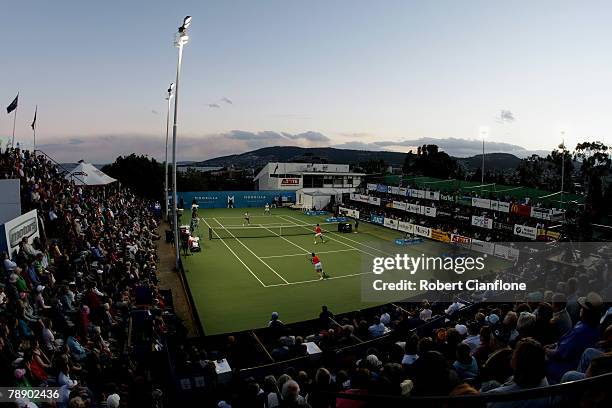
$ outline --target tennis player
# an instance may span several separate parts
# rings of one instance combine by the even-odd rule
[[[243,226],[252,224],[250,222],[250,215],[248,211],[244,213],[244,221]]]
[[[327,279],[329,277],[323,270],[322,264],[318,256],[314,253],[312,253],[311,256],[311,261],[314,266],[315,271],[318,275],[319,273],[320,278],[319,280]]]
[[[321,242],[324,243],[325,243],[325,241],[323,237],[322,230],[320,226],[320,224],[316,224],[316,226],[314,230],[315,231],[315,235],[314,244],[317,244],[317,238],[320,238]]]
[[[270,212],[270,206],[267,202],[265,205],[264,211],[264,215],[268,215],[272,214]]]

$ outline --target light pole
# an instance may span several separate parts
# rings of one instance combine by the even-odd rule
[[[479,130],[479,134],[482,139],[482,157],[481,178],[481,185],[484,185],[485,163],[485,139],[488,137],[489,131],[488,127],[484,126],[481,126]]]
[[[175,252],[175,265],[177,272],[179,269],[180,257],[178,220],[177,211],[177,181],[176,158],[177,117],[178,111],[178,101],[180,74],[181,68],[183,48],[187,43],[189,38],[186,32],[191,23],[191,15],[184,18],[183,24],[179,27],[177,37],[175,43],[179,50],[178,55],[177,68],[175,84],[175,90],[174,97],[175,99],[173,127],[172,152],[173,171],[172,178],[173,178],[172,189],[173,221],[174,240]]]
[[[168,206],[168,146],[169,134],[170,112],[171,106],[172,92],[174,88],[174,83],[171,83],[167,91],[167,98],[166,96],[167,104],[166,132],[165,149],[165,157],[164,166],[165,172],[164,195],[164,218],[167,222],[169,217]]]
[[[563,210],[564,202],[564,178],[565,156],[565,152],[564,137],[561,144],[557,147],[561,150],[561,162],[562,160],[561,167],[561,195],[560,193],[561,199],[561,207]],[[563,130],[561,133],[562,137],[563,137],[565,133]]]

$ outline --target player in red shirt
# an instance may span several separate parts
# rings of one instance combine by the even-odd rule
[[[316,224],[316,226],[314,230],[315,231],[315,235],[314,244],[317,244],[317,238],[320,238],[321,242],[324,243],[325,243],[325,241],[323,237],[322,230],[319,224]]]
[[[322,264],[318,256],[314,253],[312,253],[311,256],[311,262],[314,266],[315,270],[315,272],[319,274],[320,278],[319,280],[327,279],[329,277],[328,276],[323,270]]]

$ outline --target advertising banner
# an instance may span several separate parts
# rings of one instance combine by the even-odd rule
[[[431,230],[430,228],[418,225],[415,225],[414,228],[414,233],[417,235],[429,238],[431,238]]]
[[[368,203],[373,205],[380,206],[381,204],[381,199],[378,197],[373,197],[369,196],[367,200]]]
[[[407,196],[408,192],[408,189],[404,187],[400,187],[399,190],[399,195],[403,196]]]
[[[406,211],[413,213],[421,214],[421,206],[416,204],[408,203],[407,202],[407,206]]]
[[[537,228],[528,226],[520,225],[516,224],[514,227],[514,234],[520,236],[535,240],[537,236]]]
[[[394,201],[393,202],[393,208],[398,209],[404,211],[406,211],[407,207],[407,203],[406,202]]]
[[[460,235],[455,234],[451,234],[451,242],[459,244],[463,246],[469,247],[471,243],[472,239],[472,238]]]
[[[399,221],[398,224],[398,230],[411,234],[414,234],[414,224],[409,223],[404,221]]]
[[[544,208],[532,207],[531,208],[531,217],[534,218],[546,220],[550,220],[552,215],[552,210]]]
[[[472,216],[472,225],[475,226],[482,228],[492,229],[493,225],[493,220],[484,216]]]
[[[398,227],[399,221],[394,219],[388,218],[384,218],[383,223],[384,226],[391,229],[398,229]]]
[[[266,203],[271,205],[274,204],[281,206],[285,203],[295,203],[296,199],[296,191],[265,190],[260,191],[212,191],[178,192],[178,197],[183,199],[185,208],[191,208],[191,204],[194,199],[200,208],[225,208],[232,207],[236,208],[255,207],[264,207]]]
[[[40,237],[40,234],[38,226],[37,210],[32,210],[11,220],[6,222],[0,226],[1,230],[0,237],[0,250],[12,255],[14,251],[18,250],[19,244],[23,238],[27,238],[30,244],[36,237]]]
[[[472,198],[472,206],[481,208],[490,209],[491,207],[491,200],[487,199],[477,198]]]
[[[430,217],[436,217],[436,208],[434,207],[424,207],[426,206],[422,207],[423,211],[423,214]]]
[[[514,226],[510,224],[501,223],[501,222],[494,221],[493,224],[493,228],[499,230],[501,230],[507,232],[513,233],[514,229]]]
[[[371,215],[371,219],[370,217],[371,222],[377,224],[384,225],[384,218],[383,216],[375,215]]]
[[[376,191],[384,193],[387,193],[388,191],[388,189],[386,185],[382,184],[378,184],[376,188]]]
[[[492,210],[501,212],[508,213],[510,212],[510,204],[506,202],[494,200],[491,200],[491,208]]]
[[[491,242],[488,242],[475,239],[472,239],[471,244],[471,249],[479,252],[488,254],[492,255],[494,254],[494,250],[495,244]]]
[[[510,205],[510,211],[514,214],[515,214],[526,217],[530,217],[531,213],[531,206],[522,204],[515,204],[517,203]]]
[[[367,186],[367,190],[370,191],[376,191],[377,189],[377,184],[372,183],[368,183]]]
[[[431,238],[438,241],[445,242],[450,242],[450,233],[441,230],[433,229],[431,231]]]
[[[440,200],[440,192],[438,191],[426,191],[425,193],[425,197],[426,199],[435,200],[437,201]]]
[[[395,187],[391,187],[391,194],[398,195],[400,195],[400,189],[401,188],[393,186]]]

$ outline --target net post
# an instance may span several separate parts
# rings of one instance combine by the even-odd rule
[[[209,237],[209,240],[212,240],[213,238],[213,234],[212,227],[209,227],[208,229],[209,235],[208,233]]]

